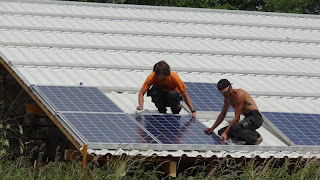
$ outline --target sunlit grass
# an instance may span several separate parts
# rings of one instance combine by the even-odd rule
[[[13,161],[2,156],[0,163],[0,179],[44,179],[57,180],[64,179],[68,180],[79,179],[146,179],[150,180],[157,179],[186,179],[190,180],[197,179],[270,179],[320,179],[320,160],[315,158],[305,159],[276,159],[272,158],[263,161],[253,160],[246,162],[238,162],[233,158],[216,159],[208,164],[196,165],[190,167],[182,171],[178,169],[178,173],[176,178],[171,177],[161,169],[161,163],[154,163],[145,157],[111,156],[107,160],[102,162],[95,160],[88,163],[85,170],[81,169],[81,160],[66,161],[56,158],[56,160],[51,162],[39,162],[36,160],[32,162],[24,157],[19,158]]]

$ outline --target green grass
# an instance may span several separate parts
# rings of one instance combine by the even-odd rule
[[[290,179],[294,180],[299,179],[320,179],[320,161],[314,158],[306,159],[287,160],[279,159],[270,159],[262,162],[254,160],[244,163],[242,162],[238,163],[233,159],[229,159],[214,160],[212,163],[204,165],[195,165],[179,172],[176,178],[172,178],[161,169],[161,164],[156,164],[145,160],[144,156],[140,158],[134,157],[120,156],[122,157],[110,157],[107,162],[103,163],[96,161],[89,162],[85,170],[80,169],[81,161],[77,160],[71,161],[65,161],[57,159],[55,161],[45,163],[36,161],[32,162],[25,157],[21,157],[15,160],[9,160],[3,157],[0,161],[0,179],[36,179],[40,180],[45,179],[55,180],[94,179],[146,179],[150,180],[157,179],[177,179],[181,180],[210,179],[244,179],[242,180],[259,179],[263,180],[266,179]]]

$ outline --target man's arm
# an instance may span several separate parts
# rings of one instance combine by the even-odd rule
[[[218,126],[219,126],[226,116],[227,113],[230,106],[230,104],[225,98],[224,100],[224,104],[222,109],[217,119],[211,128],[207,128],[206,127],[205,132],[210,133],[212,133],[214,129]]]
[[[138,96],[138,101],[139,105],[135,108],[138,110],[142,110],[143,109],[144,99],[144,94],[147,92],[151,85],[153,85],[154,81],[153,83],[154,79],[154,74],[155,76],[154,72],[150,74],[146,79],[144,83],[145,84],[143,84]]]
[[[181,93],[184,100],[187,105],[192,113],[193,118],[197,119],[195,118],[197,118],[195,110],[192,104],[192,102],[187,92],[185,91]]]
[[[139,105],[135,108],[138,110],[142,110],[143,109],[144,99],[144,94],[145,94],[147,90],[146,90],[143,88],[141,88],[141,89],[138,96],[138,101]]]
[[[226,129],[221,136],[222,139],[226,140],[228,139],[228,135],[231,127],[232,126],[238,122],[240,118],[241,113],[243,108],[244,99],[244,95],[242,93],[236,96],[235,112],[235,115],[231,122],[230,122],[228,127]]]

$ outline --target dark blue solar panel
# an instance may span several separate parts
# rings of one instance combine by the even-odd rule
[[[122,112],[113,102],[96,88],[94,87],[78,87],[56,86],[37,86],[41,92],[50,102],[56,109],[58,111],[72,111],[93,112]]]
[[[269,112],[268,112],[263,112],[262,114],[269,120],[285,135],[295,144],[298,145],[320,145],[320,114],[314,114],[292,113]]]
[[[206,128],[202,123],[197,120],[193,119],[189,116],[185,116],[173,115],[167,114],[169,115],[132,115],[139,123],[160,141],[164,144],[192,144],[197,145],[201,144],[208,145],[212,145],[227,144],[227,142],[220,139],[220,137],[214,133],[209,135],[204,133],[204,129]]]
[[[128,115],[124,114],[105,114],[99,113],[101,114],[95,113],[61,113],[65,118],[78,132],[81,135],[85,138],[88,143],[156,143],[156,141],[149,137],[144,139],[145,135],[144,132]]]
[[[223,104],[224,98],[221,94],[216,88],[216,84],[210,83],[194,83],[186,82],[185,84],[187,87],[187,91],[190,98],[195,109],[199,111],[221,111]]]

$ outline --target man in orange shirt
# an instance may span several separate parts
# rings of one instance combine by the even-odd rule
[[[167,110],[166,107],[170,107],[173,114],[177,114],[181,111],[181,107],[180,103],[181,99],[181,95],[189,108],[191,112],[193,117],[196,118],[196,112],[192,105],[191,99],[190,98],[186,91],[186,87],[180,78],[177,73],[170,71],[170,66],[164,61],[160,61],[154,65],[153,72],[148,76],[141,89],[138,98],[139,105],[135,108],[138,110],[142,110],[144,101],[144,94],[148,91],[147,95],[151,97],[157,108],[160,113],[166,113]]]

